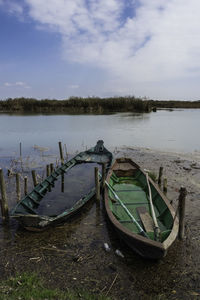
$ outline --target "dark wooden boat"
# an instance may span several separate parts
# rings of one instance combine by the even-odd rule
[[[18,203],[11,213],[11,217],[15,218],[25,228],[32,231],[37,231],[42,230],[51,225],[55,225],[60,223],[66,220],[80,210],[95,194],[95,189],[93,186],[84,196],[79,199],[70,207],[66,209],[60,213],[56,215],[44,215],[38,213],[40,207],[48,191],[54,187],[56,181],[62,176],[66,173],[70,173],[69,170],[76,166],[81,164],[96,163],[101,164],[106,163],[107,169],[109,168],[112,161],[112,153],[107,150],[103,145],[103,141],[98,141],[96,146],[86,151],[80,153],[59,167],[54,170],[45,180],[40,183],[26,196]],[[53,206],[54,204],[56,209],[58,199],[54,199]],[[63,199],[67,203],[68,199]],[[64,175],[67,176],[68,174]]]
[[[169,247],[170,247],[177,237],[179,222],[174,210],[166,197],[160,190],[158,186],[154,182],[139,166],[130,159],[126,158],[118,158],[113,164],[107,175],[105,191],[105,206],[108,217],[122,240],[133,250],[143,257],[153,259],[159,259],[165,256]],[[153,207],[153,212],[151,206],[151,202]]]

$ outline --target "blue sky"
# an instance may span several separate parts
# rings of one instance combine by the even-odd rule
[[[0,99],[11,97],[26,97],[66,99],[71,96],[121,96],[132,95],[157,99],[167,99],[200,100],[200,20],[199,16],[200,6],[200,0],[107,0],[50,0],[46,1],[38,0],[0,0]]]

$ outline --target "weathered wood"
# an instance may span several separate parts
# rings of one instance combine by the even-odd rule
[[[166,176],[163,180],[163,191],[166,195],[167,191],[167,180]]]
[[[105,188],[105,208],[108,218],[115,228],[120,238],[126,242],[133,251],[138,253],[143,257],[154,259],[159,259],[165,256],[169,248],[174,242],[178,233],[178,222],[177,217],[172,225],[171,221],[175,215],[175,212],[173,208],[169,203],[168,199],[160,191],[157,184],[149,178],[150,186],[152,190],[152,199],[156,201],[156,197],[159,196],[159,201],[156,202],[157,208],[160,213],[164,213],[163,208],[165,208],[166,215],[160,215],[159,222],[160,227],[165,231],[160,237],[154,225],[154,229],[155,234],[148,234],[148,238],[145,234],[145,231],[138,221],[138,217],[134,213],[134,209],[139,206],[145,206],[148,212],[152,213],[149,209],[149,205],[147,187],[143,185],[141,189],[129,189],[128,183],[134,181],[135,186],[141,187],[141,183],[145,183],[145,174],[142,170],[139,165],[138,165],[130,159],[126,158],[120,159],[117,158],[113,163],[106,178],[106,182],[108,182],[108,188]],[[122,169],[120,165],[126,163],[132,164],[134,170],[137,168],[136,172],[132,175],[126,176],[130,178],[130,182],[127,178],[127,187],[125,184],[119,188],[118,183],[124,182],[125,175],[121,172],[121,176],[117,175],[117,171]],[[133,213],[132,218],[129,214],[128,211],[124,208],[128,216],[127,216],[122,213],[122,209],[118,208],[120,202]],[[115,197],[117,199],[123,198],[123,202],[119,201],[115,204],[113,204],[111,198],[113,193],[113,186],[117,193]],[[135,199],[133,202],[138,205],[132,207],[131,198]],[[133,222],[136,226],[127,227],[129,223]],[[155,236],[159,236],[160,240],[155,240]],[[114,180],[114,173],[119,179]],[[137,192],[144,190],[145,194]],[[171,231],[170,235],[166,235]],[[134,174],[137,174],[137,178]]]
[[[3,222],[7,222],[9,218],[8,205],[7,200],[6,189],[3,173],[3,171],[0,167],[0,181],[1,197],[0,202],[1,206],[1,210]]]
[[[54,164],[52,163],[50,163],[50,173],[53,173],[54,169]]]
[[[100,201],[100,188],[99,173],[98,175],[99,172],[98,167],[95,167],[94,172],[95,170],[95,181],[96,195],[96,200],[99,201]]]
[[[50,163],[50,174],[52,174],[54,170],[54,164],[52,163]],[[54,187],[56,185],[53,184],[52,186]]]
[[[24,178],[24,195],[26,196],[28,193],[28,178],[26,175]]]
[[[163,167],[161,166],[159,170],[158,184],[161,185],[162,178],[163,172]]]
[[[186,198],[187,192],[186,188],[182,187],[181,186],[179,197],[179,233],[178,235],[180,240],[182,240],[184,239],[185,229],[185,210]]]
[[[64,186],[64,177],[65,179],[64,172],[61,176],[61,191],[63,194],[65,189]]]
[[[46,175],[47,177],[50,176],[50,165],[46,165]]]
[[[20,141],[20,158],[22,158],[22,143]]]
[[[35,170],[32,170],[32,176],[34,187],[38,184],[37,181],[36,173]]]
[[[68,159],[67,147],[66,144],[64,144],[65,152],[66,159]]]
[[[17,198],[17,202],[21,201],[20,200],[21,195],[20,180],[20,174],[18,173],[16,173],[16,188]]]
[[[64,159],[63,152],[62,143],[60,142],[58,143],[59,145],[60,157],[62,165],[64,163]]]
[[[144,227],[146,232],[154,232],[154,223],[152,218],[145,207],[137,207],[136,209]]]
[[[104,190],[105,186],[106,172],[106,163],[103,163],[102,166],[102,190]]]
[[[149,181],[148,174],[149,173],[145,173],[148,187],[149,195],[149,201],[151,212],[152,218],[154,223],[155,239],[157,241],[159,241],[160,238],[159,238],[161,230],[160,232],[160,230],[156,216],[155,211],[153,204],[152,197],[152,193]]]
[[[46,176],[49,177],[50,175],[50,165],[46,165]],[[49,193],[51,191],[51,187],[49,184],[49,189],[48,187]]]
[[[67,172],[74,167],[79,166],[80,162],[85,163],[91,162],[95,163],[99,162],[100,163],[107,162],[107,165],[110,165],[112,159],[112,155],[109,151],[105,151],[97,153],[94,146],[88,151],[83,151],[76,155],[71,159],[63,165],[56,168],[56,166],[54,172],[50,176],[46,178],[46,167],[46,162],[43,177],[46,179],[41,180],[37,179],[40,183],[31,191],[33,192],[28,191],[28,195],[19,203],[15,207],[12,211],[12,218],[16,218],[17,221],[22,224],[22,226],[29,230],[37,231],[42,230],[51,224],[51,225],[55,225],[65,221],[68,217],[79,212],[84,205],[92,198],[95,196],[95,187],[90,187],[86,194],[81,195],[81,199],[79,196],[70,208],[72,209],[68,209],[67,206],[62,208],[64,209],[56,214],[56,210],[52,215],[46,214],[45,216],[39,208],[43,198],[46,194],[48,188],[50,184],[53,190],[53,184],[57,182],[60,191],[61,185],[61,179],[62,173],[66,184],[67,177],[71,175]],[[55,197],[55,209],[58,204],[57,201],[59,201],[58,197]],[[63,186],[62,190],[64,191],[64,180],[63,181]],[[94,179],[94,170],[93,172],[93,181]],[[81,180],[79,183],[81,189]],[[83,179],[85,174],[82,174]],[[35,169],[37,173],[37,169],[35,168]],[[59,161],[60,163],[60,156]]]

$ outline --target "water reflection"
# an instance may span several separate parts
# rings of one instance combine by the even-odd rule
[[[87,194],[88,194],[90,190],[94,187],[95,182],[94,181],[94,168],[98,164],[90,163],[86,163],[82,164],[77,164],[66,173],[59,177],[51,191],[46,194],[37,209],[37,214],[51,216],[55,216],[70,208],[74,206],[76,202]]]

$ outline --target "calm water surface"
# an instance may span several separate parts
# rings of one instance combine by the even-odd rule
[[[56,287],[67,288],[83,289],[106,293],[110,291],[116,299],[149,299],[148,294],[151,299],[166,298],[191,299],[190,295],[199,295],[199,237],[196,219],[190,225],[192,236],[182,243],[176,242],[161,263],[153,262],[144,260],[128,249],[125,244],[121,243],[106,220],[102,202],[98,203],[91,201],[75,218],[65,223],[60,227],[51,228],[37,234],[28,232],[18,227],[14,220],[10,219],[10,226],[0,226],[0,272],[1,276],[9,277],[17,272],[33,270],[47,279],[49,284]],[[0,114],[0,157],[5,156],[9,166],[12,162],[12,169],[20,171],[24,175],[29,176],[29,184],[28,191],[32,190],[31,169],[37,168],[33,157],[26,162],[25,152],[34,154],[34,145],[51,148],[46,154],[58,153],[58,140],[66,144],[70,153],[95,145],[98,139],[103,139],[107,148],[123,146],[138,147],[147,147],[164,150],[187,152],[200,151],[199,129],[200,121],[200,110],[175,110],[171,112],[162,110],[155,113],[145,114],[121,113],[110,115],[16,115]],[[78,168],[71,169],[70,178],[65,178],[63,192],[61,180],[56,182],[55,189],[48,193],[40,208],[42,212],[50,214],[57,213],[78,198],[94,185],[94,167],[91,163],[90,168]],[[8,203],[10,210],[16,203],[16,183],[15,176],[10,176],[7,180]],[[19,160],[10,159],[9,155],[19,155],[19,142],[22,142],[23,165]],[[102,246],[106,241],[111,247],[110,253],[106,252]],[[115,254],[115,249],[120,249],[124,255],[125,260]],[[37,169],[42,179],[44,171]],[[88,181],[83,183],[82,179]],[[144,293],[147,297],[143,298]]]
[[[190,109],[188,110],[172,110],[174,111],[161,110],[154,113],[145,114],[135,113],[119,113],[108,115],[27,115],[0,114],[0,155],[12,155],[19,152],[19,142],[22,142],[23,152],[30,152],[34,145],[45,147],[49,147],[50,151],[54,152],[58,150],[58,140],[66,144],[69,153],[79,150],[85,150],[86,147],[90,147],[94,145],[98,139],[103,139],[107,148],[123,146],[140,147],[148,147],[163,150],[187,152],[200,151],[200,141],[197,137],[199,136],[200,118],[200,109]]]

